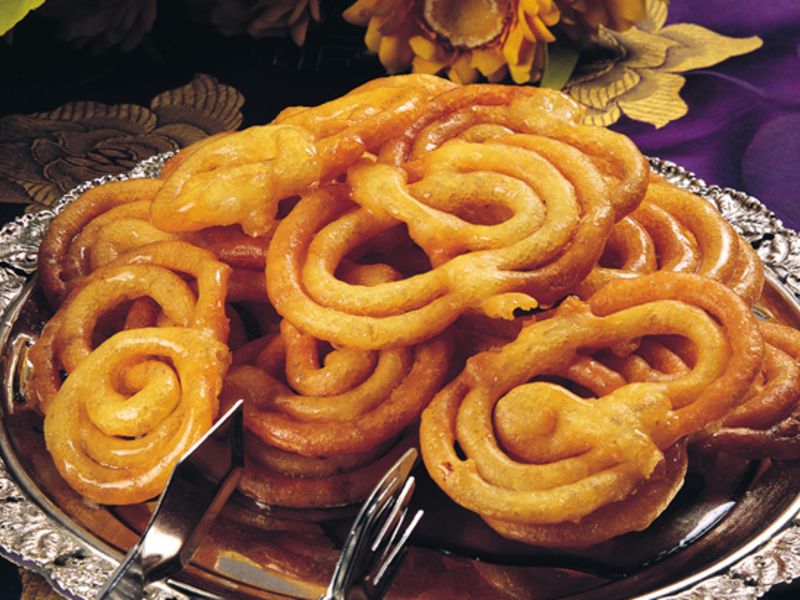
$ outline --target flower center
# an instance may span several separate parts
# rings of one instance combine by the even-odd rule
[[[502,0],[424,0],[423,16],[430,29],[445,39],[454,47],[475,48],[489,43],[503,32],[505,24],[510,18],[509,2]]]

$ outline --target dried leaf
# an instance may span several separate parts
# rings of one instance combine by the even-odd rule
[[[619,105],[623,113],[632,119],[652,124],[657,128],[662,127],[672,121],[684,117],[688,110],[686,103],[681,98],[679,93],[685,82],[682,76],[658,71],[642,70],[638,72],[642,79],[633,91],[619,100]]]
[[[664,64],[669,51],[679,43],[660,34],[654,35],[634,28],[616,35],[626,50],[625,66],[631,68],[657,68]]]
[[[668,8],[668,4],[667,0],[647,0],[646,5],[646,18],[634,24],[637,28],[650,33],[657,33],[664,25],[667,18]]]
[[[211,133],[228,130],[235,130],[243,123],[241,110],[244,100],[240,92],[232,87],[221,83],[214,77],[204,74],[198,74],[191,82],[178,88],[161,93],[150,102],[150,109],[158,116],[158,127],[162,128],[169,124],[184,123],[195,125]]]
[[[747,38],[734,38],[722,35],[695,24],[682,23],[666,27],[661,31],[660,35],[675,41],[677,46],[670,48],[662,70],[670,72],[680,72],[712,66],[729,58],[751,52],[761,47],[763,43],[759,37],[755,36]]]
[[[570,86],[567,91],[572,98],[585,106],[598,111],[605,111],[611,107],[622,97],[636,87],[639,83],[641,76],[638,71],[618,66],[591,80],[582,82],[580,85]]]

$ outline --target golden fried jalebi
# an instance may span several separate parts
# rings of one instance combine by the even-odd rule
[[[193,328],[223,343],[227,340],[228,324],[224,311],[227,278],[231,268],[216,260],[212,254],[185,242],[156,242],[136,249],[101,268],[82,280],[80,286],[71,293],[45,328],[39,341],[31,351],[30,357],[34,367],[30,390],[44,413],[61,384],[61,371],[71,372],[92,353],[97,340],[108,336],[98,336],[98,326],[104,325],[104,317],[138,299],[149,298],[155,301],[167,324]],[[179,274],[191,275],[196,283],[196,292]],[[124,319],[111,329],[115,332],[125,327]]]
[[[30,387],[45,415],[45,440],[58,470],[75,490],[94,501],[114,504],[142,502],[161,491],[175,463],[210,426],[217,413],[218,396],[230,357],[227,346],[228,322],[223,310],[230,267],[216,260],[211,253],[179,240],[154,243],[135,249],[81,279],[52,318],[30,354],[34,372]],[[155,321],[167,326],[141,328]],[[62,386],[61,370],[69,374]],[[184,276],[191,276],[192,286],[184,280]]]
[[[739,237],[722,217],[709,203],[695,195],[680,189],[662,180],[654,179],[650,184],[642,204],[625,219],[616,225],[599,265],[577,289],[579,295],[586,297],[610,280],[658,270],[697,273],[725,283],[752,305],[760,298],[764,280],[763,269],[757,256],[747,241]],[[609,263],[617,268],[608,268]]]
[[[772,302],[762,291],[765,276],[756,253],[706,201],[649,173],[646,160],[627,137],[580,123],[583,109],[562,93],[540,88],[455,84],[432,76],[412,75],[378,79],[317,107],[289,107],[268,125],[212,136],[169,158],[158,179],[139,179],[93,187],[54,219],[39,252],[42,287],[55,312],[31,353],[30,399],[44,415],[46,445],[66,482],[87,498],[106,503],[141,502],[159,493],[174,462],[210,425],[219,407],[244,399],[247,465],[238,488],[263,504],[318,509],[360,502],[401,452],[419,443],[430,476],[454,501],[479,515],[502,536],[530,544],[554,547],[586,546],[648,527],[678,493],[687,471],[689,443],[750,457],[800,458],[800,332],[785,326],[757,323],[749,307]]]
[[[769,457],[792,460],[800,458],[800,350],[800,332],[794,328],[772,323],[760,323],[767,345],[763,372],[764,381],[753,388],[744,401],[723,419],[718,429],[713,431],[709,438],[702,441],[705,446],[724,450],[748,458],[760,458]]]
[[[166,327],[123,331],[108,339],[76,366],[48,406],[44,424],[46,445],[61,475],[81,495],[101,503],[124,504],[140,502],[150,499],[162,490],[176,462],[211,425],[217,413],[217,397],[229,359],[226,345],[198,329]]]
[[[578,124],[582,111],[578,104],[563,94],[540,88],[510,88],[506,86],[485,84],[462,86],[441,94],[431,101],[424,114],[404,132],[386,143],[380,153],[381,162],[396,166],[415,161],[454,138],[478,142],[499,140],[513,133],[534,135],[537,142],[544,138],[558,141],[575,148],[591,158],[596,165],[614,184],[610,192],[610,199],[619,218],[630,212],[639,204],[647,186],[649,175],[647,164],[634,144],[627,138],[607,130]]]
[[[391,445],[388,451],[381,449],[359,455],[343,455],[331,458],[310,458],[291,453],[285,453],[257,442],[255,451],[250,444],[249,456],[250,460],[239,482],[239,489],[245,494],[260,501],[274,505],[298,508],[333,507],[353,504],[364,500],[384,474],[408,448],[416,445],[416,436],[408,434]]]
[[[339,505],[365,498],[381,474],[409,444],[409,438],[399,447],[394,442],[403,431],[414,422],[442,383],[449,366],[449,345],[446,340],[436,339],[416,347],[387,350],[377,352],[344,348],[331,350],[320,367],[319,342],[283,320],[279,337],[265,337],[241,349],[236,355],[234,367],[226,378],[223,402],[245,398],[245,424],[251,437],[250,448],[251,462],[240,486],[245,492],[265,502],[297,507]]]
[[[602,542],[622,534],[646,529],[666,508],[683,485],[688,463],[684,442],[671,447],[664,452],[664,459],[649,478],[625,499],[605,505],[577,522],[567,521],[554,524],[531,524],[487,518],[487,522],[504,537],[535,545],[551,547],[583,547]]]
[[[758,327],[747,306],[729,288],[701,276],[667,273],[658,273],[608,284],[585,304],[573,299],[564,302],[551,317],[526,326],[516,340],[496,351],[485,352],[470,359],[464,372],[435,398],[423,415],[420,434],[423,457],[430,475],[454,501],[480,514],[491,525],[496,521],[535,526],[580,521],[603,507],[623,501],[652,478],[668,447],[720,418],[744,396],[760,367],[764,347]],[[648,335],[680,336],[691,341],[697,352],[692,369],[667,381],[626,384],[594,400],[585,400],[551,382],[527,382],[537,375],[561,372],[582,350],[609,347]],[[663,485],[670,496],[675,493],[675,482]],[[514,527],[516,537],[522,535],[526,527]],[[467,458],[463,460],[456,453],[456,444]],[[537,532],[530,543],[543,541]],[[609,527],[610,536],[622,531]]]
[[[238,227],[213,227],[192,234],[179,234],[162,231],[149,222],[149,213],[152,197],[161,185],[161,181],[149,179],[135,179],[94,188],[69,205],[53,222],[41,244],[40,257],[42,285],[49,300],[55,306],[65,299],[66,294],[86,276],[128,252],[154,242],[184,240],[211,251],[221,261],[236,267],[236,282],[247,282],[246,297],[266,298],[265,286],[262,280],[267,248],[271,233],[255,238],[244,235]],[[260,289],[257,293],[254,288],[260,280]]]
[[[541,90],[521,92],[500,86],[482,85],[453,89],[434,98],[425,114],[402,137],[389,141],[381,152],[381,161],[362,159],[347,171],[347,186],[330,186],[304,196],[276,231],[268,254],[267,281],[270,298],[277,311],[307,332],[334,343],[363,348],[379,348],[419,342],[443,330],[468,309],[510,319],[517,309],[526,310],[561,299],[586,275],[599,259],[614,220],[634,208],[643,195],[648,176],[643,158],[629,141],[615,134],[585,128],[571,121],[573,104]],[[341,261],[363,243],[396,227],[404,223],[411,238],[423,250],[432,268],[426,272],[366,288],[345,283],[335,275]],[[613,166],[601,162],[611,175],[598,170],[599,139],[615,148]],[[565,107],[558,119],[542,109],[553,105],[556,97]],[[352,201],[361,209],[352,211]]]
[[[150,201],[163,182],[150,179],[133,179],[125,181],[113,182],[91,188],[76,201],[66,207],[62,213],[52,222],[39,249],[38,267],[40,280],[44,291],[51,303],[56,306],[65,298],[68,288],[67,282],[78,274],[87,275],[87,269],[79,264],[85,259],[81,246],[72,249],[73,243],[91,221],[115,207],[122,206],[141,201]]]
[[[377,150],[383,142],[402,131],[423,112],[428,98],[452,85],[434,77],[423,75],[410,75],[371,83],[341,98],[314,108],[294,110],[270,125],[254,127],[210,141],[204,141],[175,167],[156,196],[151,209],[151,219],[156,226],[167,231],[193,231],[216,225],[240,224],[249,235],[261,235],[268,231],[275,218],[279,201],[337,177],[367,151]]]
[[[613,210],[604,195],[605,185],[593,165],[569,147],[553,149],[568,158],[555,166],[538,153],[513,145],[458,142],[428,154],[431,176],[409,186],[425,200],[421,202],[407,192],[403,173],[386,165],[364,163],[351,169],[348,175],[353,191],[351,196],[345,186],[330,186],[305,196],[278,228],[268,254],[267,283],[271,301],[282,315],[317,337],[339,344],[364,348],[378,348],[419,342],[443,330],[468,309],[478,309],[492,316],[511,318],[515,309],[533,309],[539,301],[554,301],[570,289],[594,265],[613,222]],[[360,244],[395,227],[398,219],[408,226],[411,237],[423,249],[434,268],[424,273],[367,288],[348,284],[335,276],[342,259]],[[512,215],[500,224],[474,224],[458,217],[458,211],[482,202]],[[596,243],[568,245],[573,238],[591,237]],[[361,210],[351,211],[351,199],[362,205]]]

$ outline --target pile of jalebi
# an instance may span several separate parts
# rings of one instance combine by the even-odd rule
[[[459,86],[427,75],[378,79],[322,106],[289,108],[268,125],[207,138],[170,158],[158,179],[127,180],[93,187],[56,217],[39,251],[40,282],[55,311],[30,355],[34,368],[27,395],[44,415],[46,444],[60,473],[81,495],[102,503],[135,503],[159,494],[176,459],[209,427],[221,406],[244,399],[248,462],[239,490],[264,503],[303,509],[358,503],[405,448],[419,443],[430,476],[455,502],[478,514],[501,535],[535,545],[584,546],[647,527],[667,506],[683,484],[689,443],[750,457],[800,458],[800,332],[774,321],[758,323],[750,310],[760,299],[765,276],[755,252],[706,201],[652,175],[632,141],[611,131],[579,124],[580,110],[568,97],[549,90],[488,85]]]

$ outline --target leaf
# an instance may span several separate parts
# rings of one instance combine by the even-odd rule
[[[204,74],[197,74],[191,82],[178,88],[161,93],[151,101],[150,108],[158,117],[159,128],[173,124],[189,124],[200,128],[208,133],[238,129],[242,123],[241,109],[244,102],[242,94],[233,87],[221,83],[214,77]]]
[[[688,107],[681,97],[679,93],[685,82],[683,76],[651,70],[643,69],[639,71],[641,78],[639,84],[628,94],[621,98],[618,103],[623,113],[630,118],[652,124],[657,128],[661,128],[667,124],[686,115]]]
[[[666,21],[668,9],[667,4],[667,0],[646,0],[646,18],[634,25],[639,29],[649,33],[657,33],[664,25]]]
[[[585,79],[574,86],[571,82],[565,90],[571,97],[584,106],[603,112],[616,103],[619,99],[632,90],[639,84],[641,77],[638,71],[626,68],[620,65],[615,65],[615,67],[591,79]]]
[[[680,72],[712,66],[729,58],[754,51],[763,45],[762,40],[756,36],[745,38],[735,38],[722,35],[695,24],[682,23],[668,26],[661,31],[661,35],[674,41],[679,44],[669,50],[663,69],[670,72]]]
[[[540,85],[543,87],[557,90],[561,90],[565,85],[576,66],[580,53],[579,49],[575,46],[568,44],[555,43],[546,45],[546,60]]]
[[[45,0],[0,0],[0,37],[9,31],[31,11],[37,8],[43,4]]]
[[[652,34],[633,28],[625,32],[615,35],[625,49],[626,55],[623,60],[626,67],[638,69],[643,68],[659,68],[663,66],[671,49],[680,43],[664,36],[660,33]]]

